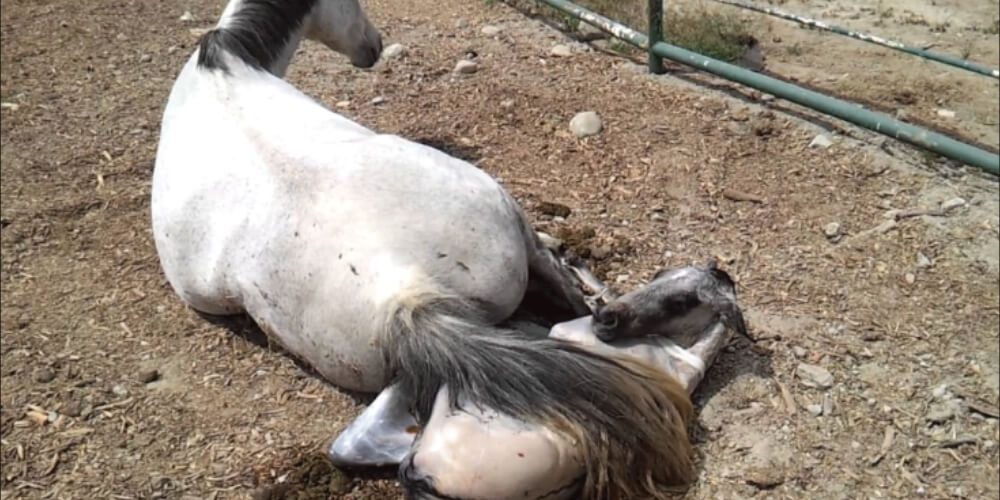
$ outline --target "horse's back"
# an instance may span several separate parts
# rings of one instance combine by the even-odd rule
[[[229,101],[210,95],[181,95],[165,119],[154,177],[153,216],[157,247],[167,277],[180,296],[194,308],[211,313],[248,312],[271,335],[338,385],[357,390],[379,390],[385,381],[383,363],[375,343],[380,305],[415,287],[433,285],[481,303],[487,316],[499,321],[514,311],[527,285],[526,229],[519,207],[493,178],[471,165],[433,149],[390,135],[380,135],[304,100],[296,91],[278,92],[267,102],[260,102],[261,88],[232,89]],[[295,121],[278,112],[282,107],[295,111]],[[281,81],[273,90],[290,89]]]

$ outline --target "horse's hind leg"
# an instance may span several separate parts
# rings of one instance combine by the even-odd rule
[[[547,311],[545,315],[550,321],[559,322],[578,317],[592,314],[592,310],[588,305],[582,292],[577,286],[573,276],[535,232],[529,234],[531,241],[529,248],[529,291],[526,295],[526,305],[533,309],[537,308]]]

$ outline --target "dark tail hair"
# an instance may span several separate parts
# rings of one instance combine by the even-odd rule
[[[566,436],[581,448],[587,474],[582,497],[590,499],[664,497],[661,487],[689,483],[694,479],[693,460],[687,429],[693,411],[689,396],[677,381],[665,373],[636,360],[608,357],[564,341],[533,337],[515,330],[498,328],[481,319],[480,310],[470,301],[438,290],[413,288],[399,295],[388,306],[384,317],[387,322],[380,344],[389,366],[404,392],[413,395],[419,422],[427,422],[439,387],[447,384],[453,409],[460,402],[487,407],[520,419],[544,425]]]

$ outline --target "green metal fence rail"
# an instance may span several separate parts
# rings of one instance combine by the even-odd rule
[[[537,0],[600,29],[628,43],[653,54],[733,81],[844,120],[876,132],[984,170],[994,175],[1000,175],[1000,156],[929,130],[905,123],[884,114],[867,110],[856,104],[843,101],[794,85],[660,41],[651,44],[649,36],[566,0]],[[663,0],[649,0],[658,3]],[[651,6],[649,12],[656,11]]]
[[[1000,70],[950,55],[933,52],[919,48],[897,41],[840,27],[818,20],[787,12],[780,9],[756,5],[738,0],[711,0],[715,2],[749,10],[791,21],[799,24],[853,38],[914,55],[972,72],[1000,79]]]

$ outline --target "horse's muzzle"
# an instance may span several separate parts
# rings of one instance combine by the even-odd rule
[[[382,40],[380,35],[376,35],[374,41],[368,46],[359,51],[361,53],[351,58],[351,63],[356,67],[364,69],[371,68],[379,61],[383,47]]]

